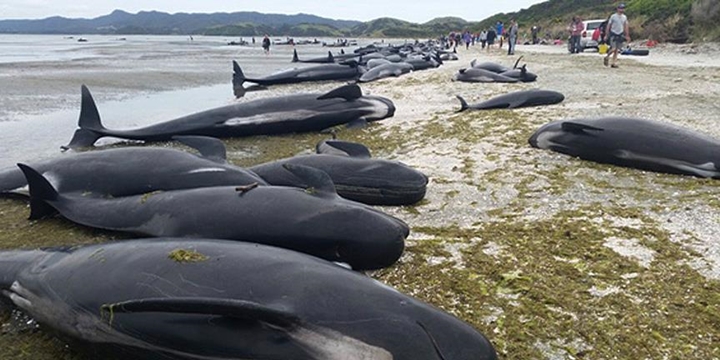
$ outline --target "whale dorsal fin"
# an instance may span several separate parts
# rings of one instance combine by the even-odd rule
[[[305,192],[322,197],[331,198],[338,196],[333,181],[327,173],[321,170],[309,166],[286,163],[282,165],[286,170],[290,172],[302,181],[307,187]]]
[[[24,174],[28,184],[30,196],[30,207],[31,213],[28,219],[33,220],[44,218],[53,215],[57,213],[56,209],[46,202],[58,200],[59,194],[46,178],[34,169],[24,164],[18,163],[17,165]]]
[[[355,84],[349,84],[335,89],[317,98],[319,100],[337,98],[342,98],[349,101],[355,100],[362,97],[362,92],[359,86]]]
[[[291,329],[300,323],[300,319],[295,315],[285,311],[272,308],[265,305],[243,300],[195,297],[176,297],[174,298],[151,298],[132,300],[111,304],[102,305],[101,310],[104,316],[111,322],[114,314],[123,313],[136,313],[149,312],[195,314],[215,315],[262,322],[277,328]]]
[[[192,148],[200,152],[202,157],[217,163],[224,164],[227,162],[225,145],[222,141],[216,138],[203,136],[173,136],[172,139]]]
[[[369,150],[365,145],[358,143],[350,142],[335,140],[327,140],[323,142],[331,148],[337,149],[351,157],[362,158],[371,158],[371,154]]]
[[[560,124],[563,131],[571,132],[576,133],[580,133],[588,131],[603,131],[604,129],[571,121],[567,121]]]

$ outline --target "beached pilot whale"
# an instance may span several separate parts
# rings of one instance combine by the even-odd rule
[[[689,129],[662,122],[634,118],[608,117],[593,119],[577,119],[554,121],[540,127],[529,139],[530,145],[537,148],[548,149],[587,160],[658,172],[690,175],[709,178],[720,178],[720,140]]]
[[[477,63],[477,59],[473,59],[470,64],[472,68],[476,68],[483,69],[493,72],[497,73],[501,73],[516,69],[520,61],[522,60],[523,56],[520,56],[516,61],[512,68],[507,67],[503,65],[493,62],[487,62]]]
[[[462,320],[368,277],[316,258],[284,249],[247,243],[216,240],[160,238],[135,240],[67,248],[0,252],[0,289],[7,298],[42,325],[53,330],[92,359],[181,360],[293,359],[393,360],[490,360],[498,358],[488,339]]]
[[[290,84],[315,81],[342,80],[350,80],[357,79],[361,74],[358,63],[353,60],[348,60],[340,64],[325,64],[299,68],[295,68],[280,72],[261,78],[252,78],[246,77],[236,60],[232,62],[234,71],[233,78],[233,86],[236,87],[246,82],[250,82],[265,86],[283,84]]]
[[[359,77],[358,82],[369,82],[389,77],[397,77],[410,72],[414,70],[413,65],[403,62],[392,62],[390,63],[382,64],[374,67],[368,70]]]
[[[379,96],[363,95],[359,86],[354,84],[340,87],[323,94],[313,93],[288,95],[237,103],[197,113],[160,123],[130,130],[110,130],[102,125],[97,107],[87,87],[82,86],[82,99],[79,126],[66,148],[78,148],[92,146],[98,138],[109,136],[133,140],[156,141],[166,141],[177,135],[197,135],[219,137],[235,137],[300,132],[319,131],[343,124],[361,124],[394,116],[395,107],[391,100]]]
[[[469,105],[460,95],[456,96],[461,103],[461,109],[457,111],[460,112],[470,109],[475,110],[500,109],[511,109],[525,107],[548,105],[560,103],[564,100],[564,95],[556,91],[534,89],[530,90],[519,91],[501,95],[483,102],[477,104]]]
[[[288,164],[284,166],[309,187],[304,189],[291,187],[246,185],[209,187],[149,193],[141,195],[113,198],[92,198],[76,195],[58,194],[49,182],[33,169],[19,164],[28,180],[30,192],[31,219],[42,218],[57,212],[70,221],[90,227],[158,237],[168,236],[175,237],[213,238],[253,242],[282,247],[314,255],[328,260],[346,263],[358,270],[376,269],[389,266],[396,262],[403,252],[405,239],[409,234],[409,227],[400,220],[365,205],[338,197],[332,182],[325,172],[305,166]]]
[[[478,63],[475,59],[471,61],[471,68],[479,70],[473,70],[462,76],[458,75],[460,81],[477,82],[507,82],[505,78],[512,78],[524,82],[532,82],[537,79],[537,75],[528,71],[526,65],[518,67],[519,62],[524,57],[520,56],[515,63],[512,68],[493,62],[486,62]],[[502,77],[498,78],[501,81],[493,81],[493,75],[485,71],[502,75]]]
[[[492,71],[480,68],[470,68],[466,69],[460,69],[455,75],[454,79],[458,81],[467,82],[472,82],[489,83],[493,82],[500,83],[515,83],[519,81],[519,79],[499,74]]]
[[[399,162],[370,158],[370,152],[364,145],[334,140],[323,141],[325,154],[301,155],[253,166],[248,168],[270,184],[284,186],[307,187],[300,178],[294,176],[283,168],[288,164],[309,166],[326,172],[332,180],[339,195],[344,198],[372,205],[413,205],[424,198],[428,181],[427,176],[415,169]],[[345,155],[337,155],[340,151]]]
[[[84,196],[103,197],[118,197],[142,194],[152,192],[202,187],[258,184],[267,185],[264,180],[252,172],[226,163],[226,151],[223,143],[218,139],[210,137],[190,136],[179,136],[172,138],[199,151],[201,156],[179,150],[162,147],[134,147],[116,148],[76,153],[66,153],[59,157],[33,163],[30,165],[49,180],[55,189],[61,193],[79,193]],[[0,193],[16,191],[27,186],[27,181],[19,167],[0,169]]]

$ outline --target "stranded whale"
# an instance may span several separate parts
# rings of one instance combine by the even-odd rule
[[[201,156],[175,149],[160,147],[138,147],[116,148],[76,153],[72,154],[68,153],[56,158],[32,163],[31,167],[48,179],[56,190],[61,193],[80,193],[84,196],[105,197],[118,197],[143,194],[150,192],[227,185],[246,185],[254,183],[261,185],[268,185],[265,181],[250,171],[225,163],[226,151],[223,142],[216,138],[195,136],[178,136],[173,138],[199,151]],[[18,190],[27,186],[27,181],[21,170],[17,166],[0,170],[0,193]]]
[[[720,140],[716,139],[695,131],[667,123],[635,118],[610,117],[594,119],[577,119],[554,121],[540,127],[529,139],[530,145],[537,148],[548,149],[587,160],[658,172],[690,175],[709,178],[720,178]]]
[[[155,360],[320,359],[367,360],[490,360],[498,358],[490,342],[470,325],[438,309],[365,276],[322,260],[288,250],[248,243],[198,239],[190,240],[164,238],[136,240],[69,248],[0,252],[0,288],[11,301],[41,324],[74,341],[93,359],[109,358]]]
[[[129,130],[111,130],[103,126],[95,103],[88,89],[82,85],[82,101],[79,126],[67,147],[76,148],[92,146],[98,138],[109,136],[134,140],[155,141],[169,140],[176,135],[198,135],[218,137],[236,137],[297,132],[320,131],[337,125],[359,123],[381,120],[394,115],[395,107],[391,100],[378,96],[363,95],[361,89],[356,85],[345,85],[324,94],[315,93],[288,95],[242,102],[205,111],[145,127]]]
[[[461,107],[460,112],[470,109],[475,110],[502,109],[511,109],[525,107],[548,105],[560,103],[564,100],[564,95],[555,91],[534,89],[532,90],[527,90],[514,92],[502,95],[477,104],[470,105],[460,96],[456,96],[461,103]]]
[[[148,236],[199,237],[247,241],[287,248],[311,254],[328,260],[346,263],[359,270],[375,269],[389,266],[397,261],[404,249],[404,240],[409,234],[409,227],[400,220],[365,205],[339,197],[330,178],[323,171],[300,165],[285,165],[286,169],[299,177],[309,187],[305,189],[276,186],[222,186],[149,193],[142,195],[106,199],[60,194],[39,174],[29,167],[19,164],[28,179],[31,201],[31,219],[38,219],[57,212],[69,220],[87,226]]]

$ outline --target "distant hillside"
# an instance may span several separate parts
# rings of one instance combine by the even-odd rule
[[[72,19],[60,17],[53,17],[37,20],[0,20],[0,33],[53,34],[198,34],[211,33],[224,26],[235,26],[237,30],[248,32],[232,35],[257,35],[268,32],[278,35],[285,34],[287,29],[304,24],[312,24],[321,25],[337,29],[348,29],[361,23],[360,21],[335,20],[304,14],[291,15],[271,14],[265,14],[254,12],[219,13],[207,14],[192,14],[184,13],[170,14],[156,11],[142,12],[132,14],[119,10],[114,10],[111,14],[91,19]],[[322,36],[328,31],[324,29],[315,34],[308,34],[312,36]],[[246,24],[253,24],[252,29],[248,28]]]
[[[385,17],[366,22],[346,20],[334,20],[306,14],[286,15],[251,12],[200,14],[190,14],[184,13],[170,14],[154,11],[133,14],[117,10],[108,15],[92,19],[73,19],[54,17],[38,20],[0,20],[0,33],[61,34],[194,34],[236,36],[259,36],[266,33],[275,36],[332,37],[395,37],[416,39],[433,38],[454,31],[471,30],[475,33],[494,25],[498,20],[506,22],[512,18],[518,19],[521,35],[528,34],[532,25],[542,26],[541,36],[547,34],[554,38],[564,38],[568,36],[566,28],[574,14],[586,19],[597,19],[606,18],[613,12],[618,1],[596,0],[548,0],[517,12],[497,14],[478,22],[468,22],[458,17],[440,17],[421,24]],[[626,0],[627,12],[631,27],[631,36],[635,39],[651,38],[662,41],[686,42],[691,40],[700,41],[720,41],[720,0]]]
[[[684,42],[694,40],[706,41],[720,40],[720,5],[718,0],[626,0],[626,13],[631,25],[631,36],[635,39],[651,38],[662,41]],[[506,22],[512,18],[516,18],[521,28],[521,33],[528,32],[530,27],[535,25],[543,27],[542,34],[548,33],[553,37],[563,38],[567,36],[566,28],[574,14],[586,19],[604,19],[613,13],[619,1],[577,0],[550,0],[513,13],[497,14],[482,21],[473,30],[479,30],[494,25],[498,20]]]

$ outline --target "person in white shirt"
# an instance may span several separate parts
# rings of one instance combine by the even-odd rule
[[[620,3],[617,8],[617,12],[612,15],[609,19],[606,29],[607,42],[609,43],[611,48],[603,60],[604,65],[608,66],[610,56],[612,55],[612,61],[610,66],[613,68],[617,68],[617,57],[619,50],[625,41],[630,42],[628,19],[624,13],[625,7],[625,3]]]

